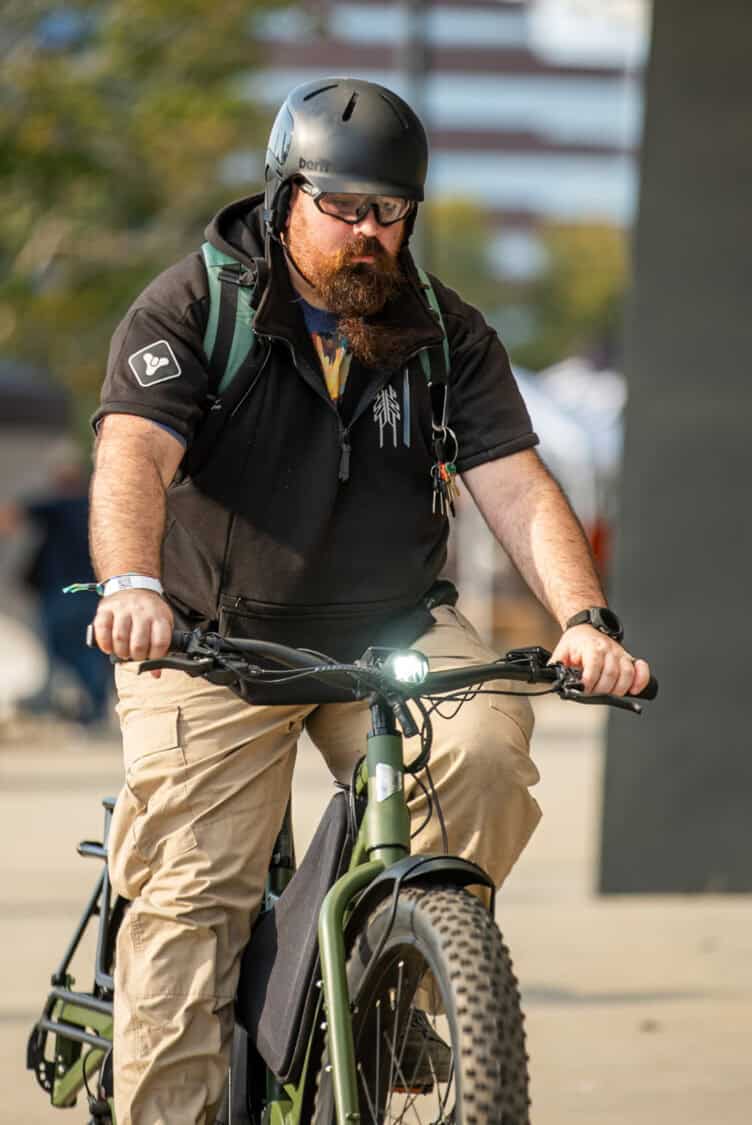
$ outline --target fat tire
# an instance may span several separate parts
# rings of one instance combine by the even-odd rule
[[[411,995],[426,966],[430,968],[440,992],[449,1029],[454,1062],[454,1113],[442,1112],[439,1118],[455,1125],[530,1125],[528,1062],[518,984],[513,971],[509,952],[492,917],[478,898],[460,887],[410,887],[401,890],[393,923],[376,963],[371,963],[391,916],[391,898],[377,906],[355,939],[348,963],[348,984],[354,1004],[353,1022],[356,1062],[373,1056],[373,1016],[376,1000],[386,995],[400,958],[413,966],[410,976]],[[317,1081],[314,1125],[335,1125],[333,1090],[325,1051]],[[380,1111],[375,1115],[361,1091],[361,1125],[402,1120]],[[426,1112],[426,1123],[437,1120],[435,1112]],[[418,1115],[412,1110],[407,1119],[414,1123]]]

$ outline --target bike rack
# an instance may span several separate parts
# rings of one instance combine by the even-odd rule
[[[97,1014],[96,1027],[101,1023],[102,1017],[112,1020],[114,983],[109,969],[112,939],[117,931],[126,903],[119,895],[113,903],[108,870],[106,865],[107,853],[106,844],[115,798],[109,797],[102,800],[105,811],[103,842],[83,841],[77,847],[78,855],[105,860],[105,865],[86,904],[82,916],[57,968],[51,976],[51,987],[41,1016],[33,1028],[27,1045],[27,1068],[34,1071],[39,1084],[52,1096],[56,1077],[59,1073],[60,1053],[57,1044],[55,1061],[45,1058],[46,1039],[50,1033],[69,1043],[109,1052],[112,1046],[111,1041],[79,1024],[69,1022],[65,1018],[66,1008]],[[72,982],[67,970],[93,917],[99,918],[96,948],[94,983],[91,993],[75,991],[69,986]],[[52,1017],[57,1006],[61,1016]]]

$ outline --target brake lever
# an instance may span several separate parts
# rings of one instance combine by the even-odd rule
[[[624,697],[608,695],[587,695],[570,687],[563,687],[557,692],[561,698],[585,705],[606,705],[618,709],[627,710],[638,715],[642,714],[642,707],[635,700]]]
[[[167,657],[156,659],[146,660],[138,663],[137,674],[154,670],[167,669],[181,671],[193,677],[198,677],[218,666],[213,658],[190,659],[181,657]]]

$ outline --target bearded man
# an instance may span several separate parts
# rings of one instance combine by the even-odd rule
[[[532,449],[537,441],[501,343],[480,313],[432,277],[430,296],[408,250],[409,237],[423,191],[428,153],[424,128],[409,106],[389,90],[366,82],[334,78],[306,84],[288,95],[268,141],[265,193],[229,205],[207,227],[210,245],[242,265],[253,285],[255,347],[234,379],[242,379],[230,411],[214,383],[205,343],[212,315],[205,259],[197,252],[164,272],[140,295],[115,334],[99,411],[91,527],[94,564],[104,590],[94,624],[97,643],[123,660],[116,671],[126,775],[109,834],[109,863],[114,889],[132,902],[117,937],[115,1015],[115,1094],[118,1125],[213,1122],[227,1068],[239,961],[261,898],[266,868],[287,804],[298,736],[305,728],[338,779],[348,783],[368,728],[368,704],[250,706],[228,688],[172,671],[139,678],[131,662],[166,653],[174,624],[287,643],[354,660],[369,644],[414,643],[436,667],[496,659],[455,606],[456,590],[440,580],[449,529],[447,504],[435,502],[435,430],[446,425],[457,470],[492,530],[564,630],[554,658],[582,668],[587,691],[640,692],[650,671],[621,648],[619,620],[608,610],[582,533],[566,501]],[[529,789],[539,777],[528,753],[533,717],[524,698],[477,695],[452,721],[435,716],[431,769],[444,814],[449,850],[479,863],[501,885],[541,815]],[[441,851],[441,830],[413,777],[405,785],[419,852]],[[448,417],[438,418],[420,355],[441,353],[448,343]],[[212,413],[225,409],[226,423],[197,464],[192,454]],[[441,1072],[443,1043],[430,1044],[432,1073]]]

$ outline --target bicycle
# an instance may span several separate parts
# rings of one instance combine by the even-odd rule
[[[582,704],[604,704],[640,713],[634,697],[584,696],[577,670],[547,663],[551,655],[542,648],[517,649],[496,662],[433,672],[421,652],[370,649],[354,664],[339,663],[320,654],[252,640],[234,640],[197,632],[175,633],[170,656],[142,662],[140,669],[171,668],[233,685],[253,703],[370,701],[371,725],[366,753],[354,769],[353,782],[333,796],[304,859],[296,871],[290,805],[271,858],[262,909],[244,955],[236,998],[236,1023],[231,1065],[217,1125],[348,1125],[413,1121],[465,1125],[529,1125],[528,1064],[519,991],[509,954],[494,920],[495,889],[489,876],[472,862],[449,855],[410,855],[410,823],[403,791],[403,774],[427,772],[427,814],[442,816],[430,777],[431,712],[444,702],[461,702],[497,678],[547,686],[545,691]],[[106,840],[115,799],[106,797],[103,842],[82,841],[77,851],[106,862],[56,973],[45,1006],[28,1039],[27,1064],[56,1107],[72,1106],[81,1090],[88,1096],[90,1124],[115,1123],[113,1100],[112,1014],[114,941],[128,903],[112,895],[108,878]],[[99,917],[94,978],[91,992],[75,991],[69,967],[89,923]],[[440,998],[434,1022],[416,1015],[416,996],[429,984]],[[437,1067],[430,1046],[433,1037],[447,1038],[448,1059]],[[420,736],[420,749],[413,761],[405,762],[402,739]],[[652,679],[641,698],[655,698],[658,683]],[[422,1028],[416,1056],[414,1028]]]

